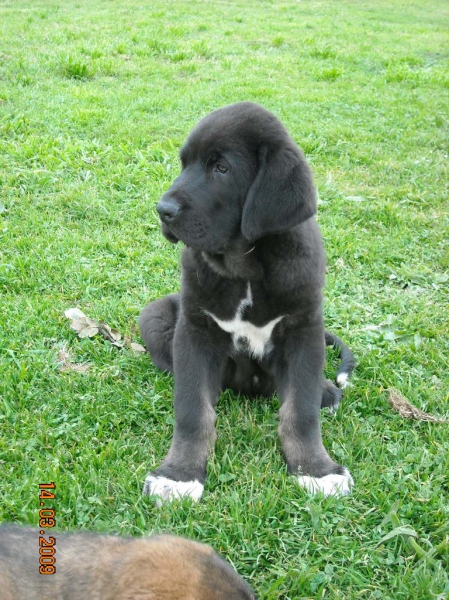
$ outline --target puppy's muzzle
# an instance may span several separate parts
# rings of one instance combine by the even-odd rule
[[[179,204],[171,195],[165,194],[161,199],[157,205],[156,208],[159,214],[161,222],[161,229],[164,236],[170,242],[175,244],[178,242],[178,238],[171,229],[171,227],[176,225],[177,220],[181,211]]]
[[[172,224],[176,219],[180,212],[180,208],[179,205],[174,198],[170,196],[164,195],[157,205],[156,208],[159,214],[160,218],[162,222],[168,225]]]

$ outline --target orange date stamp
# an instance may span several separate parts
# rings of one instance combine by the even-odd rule
[[[56,487],[54,482],[49,483],[43,483],[39,484],[39,498],[40,502],[39,519],[40,534],[39,541],[39,573],[43,575],[51,575],[56,573],[56,560],[55,556],[56,552],[56,538],[51,536],[46,539],[46,535],[45,528],[52,528],[56,525],[55,512],[55,508],[49,508],[45,506],[45,501],[51,500],[55,500],[55,491]]]

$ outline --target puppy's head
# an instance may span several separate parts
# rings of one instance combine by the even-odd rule
[[[259,105],[247,102],[242,102],[214,111],[198,123],[189,136],[180,153],[183,170],[157,205],[164,235],[172,242],[181,240],[188,246],[215,254],[223,254],[239,237],[252,242],[268,234],[282,232],[311,217],[316,211],[316,196],[310,169],[303,155],[278,119]]]
[[[135,598],[144,598],[162,600],[256,600],[255,593],[242,577],[209,546],[171,535],[160,535],[136,541],[121,553],[118,575],[118,585],[114,598],[126,599]]]

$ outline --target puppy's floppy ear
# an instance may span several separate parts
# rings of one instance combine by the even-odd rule
[[[241,229],[244,236],[248,241],[253,241],[267,234],[281,232],[289,229],[314,215],[317,207],[316,194],[310,168],[300,150],[293,145],[284,147],[272,152],[265,146],[261,147],[258,153],[258,171],[254,181],[248,192],[243,209]]]

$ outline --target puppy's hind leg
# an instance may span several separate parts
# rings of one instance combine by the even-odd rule
[[[180,301],[179,294],[173,294],[152,302],[147,305],[142,311],[139,317],[139,328],[146,347],[151,356],[153,362],[160,370],[173,372],[173,340],[176,322],[178,318]]]

